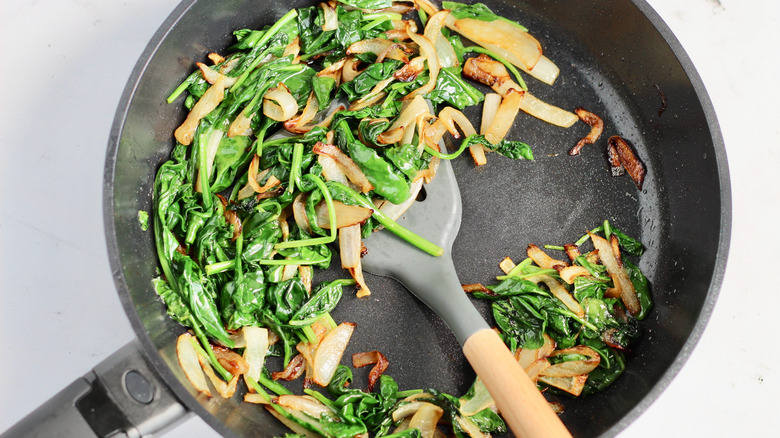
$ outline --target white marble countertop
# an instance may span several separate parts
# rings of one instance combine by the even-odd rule
[[[118,100],[132,68],[152,34],[175,6],[178,0],[21,0],[0,2],[0,57],[3,61],[0,90],[0,349],[0,431],[4,430],[134,337],[115,292],[107,259],[102,220],[102,183],[105,147]],[[678,37],[703,79],[718,115],[728,152],[733,192],[733,229],[729,263],[718,303],[703,337],[680,373],[653,405],[619,436],[624,437],[686,436],[780,436],[780,424],[775,418],[780,387],[780,351],[773,343],[780,297],[764,267],[774,270],[774,246],[780,237],[776,222],[780,197],[773,174],[779,164],[780,124],[770,119],[778,114],[777,43],[780,39],[780,4],[774,0],[648,0]],[[194,417],[167,435],[172,437],[217,436],[202,420]]]

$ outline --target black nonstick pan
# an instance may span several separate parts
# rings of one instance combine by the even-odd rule
[[[519,162],[491,155],[486,166],[477,169],[467,158],[453,162],[463,198],[463,222],[452,252],[462,283],[492,283],[502,257],[522,258],[527,244],[558,244],[572,241],[605,219],[647,245],[640,267],[650,280],[655,307],[644,325],[644,339],[629,353],[627,372],[607,391],[579,400],[563,399],[566,409],[561,418],[575,436],[613,436],[623,429],[660,394],[683,364],[709,318],[725,266],[730,232],[730,192],[726,157],[717,122],[703,85],[684,52],[658,16],[643,1],[484,1],[493,11],[525,24],[542,43],[546,54],[562,69],[554,87],[527,79],[534,95],[567,110],[582,106],[604,118],[605,132],[598,144],[586,146],[577,158],[565,154],[589,129],[584,123],[563,130],[529,117],[519,117],[509,136],[532,144],[536,160]],[[150,211],[154,175],[173,147],[172,133],[186,116],[180,103],[166,104],[164,99],[208,52],[229,47],[235,28],[259,28],[274,21],[293,7],[308,6],[312,2],[202,1],[183,1],[153,37],[130,78],[116,115],[108,148],[104,183],[105,221],[109,254],[118,292],[138,338],[9,431],[6,436],[55,435],[141,436],[165,429],[190,410],[225,436],[276,436],[286,431],[278,422],[256,406],[243,403],[240,396],[225,400],[199,398],[182,374],[175,357],[175,339],[184,329],[168,318],[150,283],[158,272],[153,235],[139,226],[138,211]],[[430,387],[462,395],[474,378],[454,338],[436,316],[393,280],[368,276],[374,295],[363,301],[346,294],[333,318],[355,322],[358,327],[347,353],[380,349],[391,361],[389,372],[403,389]],[[606,137],[618,134],[630,141],[649,170],[641,192],[627,176],[612,178],[605,154]]]

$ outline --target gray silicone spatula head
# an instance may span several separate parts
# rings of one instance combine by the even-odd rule
[[[490,393],[513,433],[521,437],[571,437],[565,427],[498,335],[489,327],[463,291],[451,259],[451,249],[460,227],[462,208],[458,186],[450,163],[444,159],[433,182],[426,186],[425,200],[412,205],[398,222],[411,231],[439,245],[445,251],[439,256],[433,256],[415,247],[386,230],[373,233],[365,242],[368,252],[361,262],[366,271],[395,278],[440,316],[447,324],[463,347],[464,354]]]
[[[397,221],[406,228],[443,248],[445,252],[440,256],[432,256],[415,247],[386,230],[375,232],[364,242],[368,251],[361,262],[364,270],[374,274],[394,278],[443,318],[461,344],[473,333],[488,326],[463,291],[452,262],[451,249],[460,227],[462,209],[460,193],[454,173],[448,160],[442,160],[433,182],[424,186],[423,200],[414,203]]]

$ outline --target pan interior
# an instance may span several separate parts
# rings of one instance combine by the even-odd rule
[[[627,372],[607,391],[581,400],[561,399],[567,409],[561,418],[576,436],[614,435],[658,395],[684,359],[685,347],[714,300],[714,279],[722,270],[724,217],[729,201],[724,199],[723,155],[717,133],[708,122],[709,107],[701,102],[703,92],[659,31],[632,1],[610,2],[610,8],[588,2],[553,3],[542,0],[522,1],[484,1],[496,12],[526,25],[541,42],[546,55],[562,69],[558,80],[552,88],[526,76],[531,92],[546,101],[569,110],[581,106],[603,117],[606,129],[598,144],[586,146],[579,157],[565,154],[590,129],[582,123],[568,129],[559,129],[522,114],[508,136],[532,145],[535,161],[515,161],[489,154],[487,166],[477,169],[466,157],[453,162],[463,198],[463,223],[452,252],[461,282],[491,284],[499,273],[497,264],[505,255],[521,261],[527,244],[561,244],[571,242],[606,219],[623,231],[642,240],[648,248],[639,265],[650,280],[655,306],[644,326],[644,339],[630,352]],[[242,403],[240,397],[227,400],[197,398],[178,367],[174,350],[175,338],[183,329],[167,317],[149,282],[158,272],[152,232],[139,229],[137,211],[151,212],[151,195],[156,168],[167,158],[173,144],[172,133],[185,117],[181,103],[165,104],[165,98],[207,53],[230,46],[233,29],[261,27],[282,16],[289,8],[310,5],[310,1],[266,2],[235,1],[182,3],[154,37],[130,80],[117,116],[107,159],[106,198],[109,250],[120,296],[140,339],[159,372],[189,407],[226,436],[267,436],[284,434],[284,428],[257,406]],[[368,275],[374,294],[362,301],[346,294],[333,318],[358,324],[347,354],[378,349],[390,359],[389,372],[403,389],[431,387],[458,395],[466,392],[474,377],[455,340],[441,321],[395,281]],[[644,187],[639,191],[628,177],[612,178],[605,156],[606,137],[619,134],[632,143],[649,170]],[[354,385],[365,386],[365,373],[356,370]],[[336,270],[321,274],[320,280],[345,275]]]

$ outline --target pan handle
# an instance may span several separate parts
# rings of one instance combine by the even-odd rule
[[[159,434],[183,420],[189,412],[165,384],[160,381],[147,362],[138,343],[135,339],[120,349],[83,376],[75,381],[2,434],[2,438],[59,437],[141,437]]]

